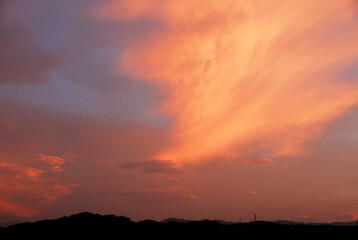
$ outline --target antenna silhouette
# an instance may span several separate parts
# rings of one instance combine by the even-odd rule
[[[257,216],[258,215],[254,214],[254,221],[257,221]]]

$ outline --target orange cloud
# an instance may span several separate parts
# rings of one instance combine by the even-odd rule
[[[33,181],[38,180],[38,179],[43,173],[52,172],[57,172],[64,171],[64,169],[60,167],[62,165],[70,161],[75,161],[67,156],[61,157],[57,156],[45,155],[40,153],[35,155],[37,158],[37,160],[43,161],[47,164],[52,165],[51,169],[47,170],[38,168],[22,166],[0,161],[0,171],[5,172],[10,172],[14,176],[17,178],[21,178],[26,177]]]
[[[41,153],[37,153],[39,154],[34,155],[38,158],[36,159],[44,162],[47,164],[52,165],[52,171],[55,172],[59,172],[64,171],[64,169],[60,167],[67,162],[71,162],[75,161],[71,158],[76,157],[68,154],[63,155],[62,157],[58,156],[49,155],[45,155]]]
[[[119,21],[139,20],[147,18],[154,19],[162,23],[162,27],[146,38],[131,42],[120,58],[119,65],[121,71],[133,77],[146,80],[157,85],[167,98],[160,107],[160,111],[170,117],[173,122],[170,145],[155,155],[154,159],[169,159],[178,163],[193,162],[219,157],[223,158],[239,158],[251,151],[263,150],[269,156],[278,156],[294,154],[300,151],[301,145],[323,131],[325,125],[344,113],[358,102],[357,83],[346,81],[339,74],[343,67],[350,63],[358,55],[358,24],[354,20],[356,9],[351,1],[334,1],[314,0],[298,2],[292,0],[271,2],[260,0],[249,1],[239,0],[232,1],[206,0],[189,1],[113,0],[101,5],[95,15],[96,19]]]
[[[71,193],[73,188],[79,186],[76,184],[60,184],[52,179],[49,173],[55,173],[59,170],[53,168],[58,167],[66,162],[73,160],[51,155],[37,154],[38,157],[52,167],[50,168],[44,166],[40,168],[36,167],[30,167],[7,163],[8,162],[12,162],[15,160],[4,157],[1,157],[0,166],[0,197],[0,213],[8,214],[20,217],[30,217],[38,214],[41,207],[52,203],[60,197],[60,196]]]
[[[27,177],[31,180],[37,180],[40,175],[45,172],[45,171],[36,168],[19,166],[18,165],[10,164],[4,162],[0,162],[0,169],[3,173],[4,171],[13,173],[15,178],[18,178]]]
[[[39,153],[35,155],[37,156],[39,160],[46,162],[47,164],[54,165],[60,165],[64,164],[67,160],[66,159],[62,157],[49,155],[45,155],[41,153]]]

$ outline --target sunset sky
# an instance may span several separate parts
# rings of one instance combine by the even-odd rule
[[[230,221],[252,221],[255,213],[259,220],[287,220],[311,222],[353,221],[358,218],[358,2],[353,0],[62,0],[0,0],[0,223],[14,220],[27,221],[60,217],[85,211],[104,214],[124,215],[136,221],[146,219],[160,220],[170,217],[190,219],[220,219]]]

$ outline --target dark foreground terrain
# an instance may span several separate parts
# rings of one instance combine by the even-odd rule
[[[45,220],[32,223],[24,223],[18,224],[4,228],[0,228],[0,239],[71,239],[184,239],[269,239],[273,237],[275,239],[358,239],[358,226],[305,225],[288,225],[259,221],[246,223],[223,224],[216,221],[205,220],[201,221],[175,222],[176,221],[159,222],[148,220],[137,222],[133,222],[127,217],[111,215],[103,215],[88,213],[80,213],[69,217],[65,217],[54,220]]]

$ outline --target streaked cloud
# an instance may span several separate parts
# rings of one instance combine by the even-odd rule
[[[326,125],[343,114],[358,102],[356,82],[347,81],[339,75],[340,71],[357,56],[358,26],[354,19],[356,12],[351,1],[328,1],[318,0],[302,2],[298,8],[296,1],[277,1],[273,4],[266,1],[201,1],[159,1],[141,0],[127,1],[115,0],[101,4],[94,14],[94,18],[106,21],[135,21],[143,19],[152,19],[162,23],[153,34],[133,42],[128,46],[120,57],[119,64],[120,71],[130,76],[148,81],[156,85],[167,97],[160,107],[160,112],[173,119],[170,144],[152,157],[156,159],[169,159],[180,163],[201,161],[217,157],[226,158],[239,158],[253,150],[251,144],[255,146],[255,151],[261,150],[266,153],[265,157],[285,156],[299,153],[303,143],[323,132]]]

